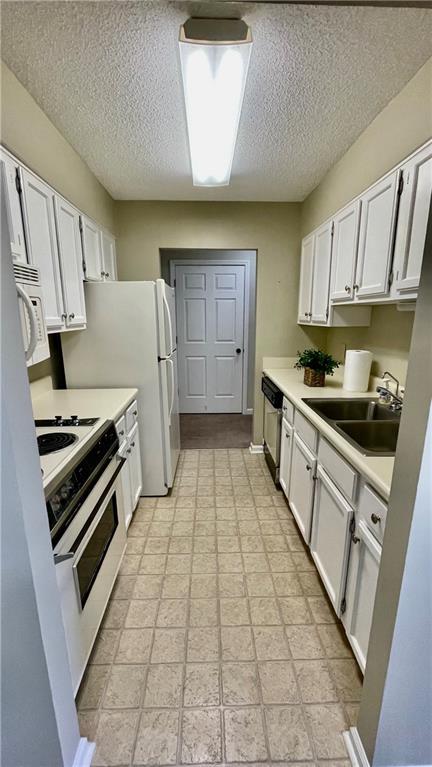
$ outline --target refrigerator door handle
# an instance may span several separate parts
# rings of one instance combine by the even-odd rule
[[[168,358],[167,362],[170,366],[171,372],[171,398],[169,412],[169,425],[171,425],[171,418],[173,410],[175,393],[175,383],[174,368],[174,364],[173,360],[169,359]]]
[[[170,343],[170,347],[167,351],[167,355],[170,355],[172,352],[174,347],[173,342],[172,325],[170,311],[167,299],[166,298],[165,291],[163,291],[163,302],[165,313],[167,319],[169,331]]]

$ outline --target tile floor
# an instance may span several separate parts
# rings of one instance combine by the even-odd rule
[[[293,767],[349,767],[341,732],[355,722],[362,680],[352,654],[328,604],[323,589],[282,494],[275,489],[262,456],[251,456],[247,450],[183,450],[172,497],[141,500],[131,525],[125,557],[77,701],[82,734],[97,742],[94,767],[139,765],[288,763]]]

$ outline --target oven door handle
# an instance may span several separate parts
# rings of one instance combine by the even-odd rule
[[[32,303],[26,292],[18,282],[16,286],[17,293],[23,302],[27,311],[30,325],[30,336],[28,348],[25,351],[25,359],[27,363],[30,360],[36,348],[37,342],[37,331],[36,320]]]
[[[75,554],[76,553],[72,551],[62,554],[54,554],[54,564],[57,565],[74,558]]]

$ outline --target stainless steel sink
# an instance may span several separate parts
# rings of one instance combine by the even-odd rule
[[[399,420],[387,421],[344,421],[335,423],[335,428],[352,444],[359,449],[366,455],[392,456],[395,454],[399,428]]]
[[[302,400],[306,403],[319,415],[329,421],[358,421],[398,420],[398,416],[387,405],[379,403],[378,399],[359,399],[355,398],[349,399],[313,399],[311,398]]]
[[[342,399],[330,398],[324,399],[306,398],[302,400],[349,442],[365,455],[386,456],[391,456],[395,455],[400,419],[400,412],[396,412],[390,409],[388,405],[382,404],[377,399],[367,398],[346,398]]]

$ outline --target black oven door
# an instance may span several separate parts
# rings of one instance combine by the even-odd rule
[[[83,609],[91,591],[108,550],[119,524],[118,507],[116,493],[116,485],[104,500],[101,506],[95,509],[89,520],[90,524],[82,532],[73,547],[76,552],[73,567],[74,577],[81,609]]]

